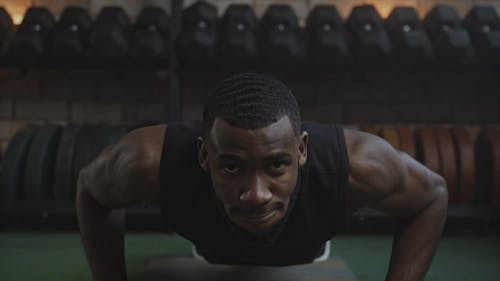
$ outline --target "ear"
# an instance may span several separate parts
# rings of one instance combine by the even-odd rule
[[[307,159],[307,151],[308,137],[308,133],[305,131],[304,130],[299,138],[299,147],[298,145],[299,153],[299,165],[302,166],[306,163]]]
[[[197,140],[198,155],[198,159],[200,167],[206,172],[208,172],[208,156],[206,144],[205,140],[200,136]]]

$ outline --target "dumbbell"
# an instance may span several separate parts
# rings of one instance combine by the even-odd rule
[[[385,22],[386,27],[392,42],[394,56],[397,64],[404,65],[416,65],[430,62],[432,58],[432,46],[428,35],[423,28],[423,26],[416,11],[413,7],[395,7]]]
[[[216,60],[217,25],[218,18],[217,13],[217,8],[213,5],[203,1],[199,1],[190,6],[183,11],[182,18],[182,28],[177,45],[178,54],[181,64],[188,67],[197,66],[208,66],[213,64]]]
[[[55,25],[54,17],[46,7],[31,7],[26,12],[22,22],[13,38],[8,51],[13,63],[19,63],[23,65],[32,65],[41,62],[47,50],[47,41],[49,33],[51,32]]]
[[[350,54],[345,31],[343,25],[343,21],[334,5],[319,5],[314,7],[312,11],[308,15],[306,24],[308,40],[308,56],[311,62],[316,66],[322,66],[330,68],[333,68],[345,66],[350,60]]]
[[[495,9],[490,6],[475,6],[467,14],[463,22],[464,27],[467,29],[471,37],[473,46],[474,46],[479,63],[483,65],[496,66],[500,65],[500,19]]]
[[[170,19],[165,10],[160,7],[150,6],[146,6],[141,11],[133,28],[132,41],[130,49],[130,55],[135,63],[152,66],[159,65],[165,65],[168,58],[168,40],[170,25]]]
[[[457,65],[468,65],[474,62],[474,55],[469,35],[466,30],[462,28],[460,18],[456,10],[452,7],[448,5],[440,5],[438,4],[429,11],[424,20],[424,25],[430,36],[433,46],[434,52],[438,60],[445,65],[449,65],[453,66]]]
[[[226,10],[220,22],[220,30],[217,51],[218,49],[218,56],[223,63],[232,67],[244,65],[247,66],[256,62],[258,55],[256,33],[258,22],[257,18],[253,10],[249,5],[239,4],[231,4]]]
[[[301,39],[301,31],[296,13],[289,5],[273,4],[266,11],[261,19],[259,40],[260,50],[264,62],[269,66],[288,66],[297,64],[303,62],[304,56],[304,45]]]
[[[390,63],[392,52],[391,43],[387,33],[384,29],[384,25],[381,17],[373,5],[362,5],[354,7],[347,21],[347,25],[349,29],[356,61],[361,66],[380,69]]]
[[[80,7],[67,7],[64,10],[51,37],[51,56],[55,64],[71,64],[77,61],[80,62],[86,57],[87,47],[87,39],[92,23],[91,19],[86,10]]]
[[[11,35],[13,28],[13,23],[11,18],[7,11],[2,7],[0,7],[0,51],[2,50],[4,45],[8,40]]]
[[[103,60],[117,62],[121,59],[124,59],[128,52],[130,43],[130,37],[131,21],[123,9],[117,6],[107,6],[102,9],[98,15],[95,23],[89,35],[88,41],[91,52],[99,62]]]

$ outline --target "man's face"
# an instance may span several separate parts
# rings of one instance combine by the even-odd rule
[[[200,166],[205,170],[210,173],[215,194],[230,221],[252,234],[264,233],[277,223],[283,219],[290,205],[290,199],[297,183],[298,169],[299,165],[304,165],[307,155],[307,135],[305,131],[299,138],[295,135],[289,117],[285,117],[267,127],[251,130],[232,126],[222,119],[216,117],[206,141],[201,139],[198,141]]]

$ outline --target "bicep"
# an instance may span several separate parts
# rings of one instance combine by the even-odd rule
[[[444,179],[406,154],[396,150],[384,140],[378,137],[352,133],[351,138],[355,145],[349,148],[350,168],[349,182],[350,188],[350,203],[357,207],[368,207],[380,210],[396,216],[408,216],[416,213],[431,203],[436,196],[438,187],[444,186]]]
[[[136,139],[132,136],[126,136],[116,144],[108,147],[93,161],[80,172],[78,188],[85,192],[87,192],[101,205],[108,208],[122,208],[140,202],[155,202],[159,197],[159,182],[157,174],[157,167],[156,158],[152,157],[146,146]]]

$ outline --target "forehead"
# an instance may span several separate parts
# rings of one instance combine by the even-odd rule
[[[246,150],[251,149],[274,149],[287,148],[293,146],[296,142],[296,137],[291,123],[288,117],[283,117],[283,118],[274,123],[273,123],[266,127],[254,129],[244,129],[233,126],[221,118],[216,118],[211,129],[208,142],[215,148],[219,150],[238,149],[242,149]]]

